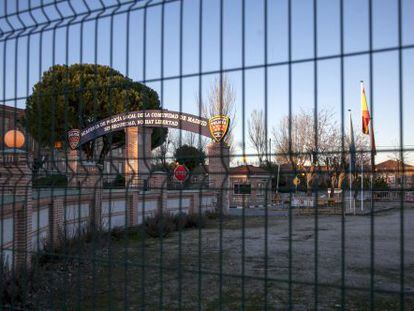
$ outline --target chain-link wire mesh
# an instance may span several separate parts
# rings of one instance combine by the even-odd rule
[[[75,0],[3,0],[0,7],[1,113],[0,128],[1,233],[0,297],[2,309],[184,309],[223,310],[290,309],[412,309],[414,305],[414,259],[413,228],[414,178],[412,129],[414,64],[414,6],[411,0],[380,1],[201,0]]]

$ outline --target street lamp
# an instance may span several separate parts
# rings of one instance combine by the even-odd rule
[[[21,131],[17,130],[10,130],[5,134],[4,139],[5,144],[8,148],[17,149],[22,148],[25,142],[25,138],[24,135]]]

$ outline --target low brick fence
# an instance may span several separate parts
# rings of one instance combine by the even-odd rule
[[[219,191],[196,189],[198,190],[179,190],[167,191],[166,173],[153,173],[148,177],[152,191],[141,191],[134,183],[123,189],[104,189],[102,183],[102,173],[96,164],[91,162],[82,162],[76,172],[69,173],[69,186],[63,189],[51,188],[41,190],[32,188],[31,155],[21,150],[10,149],[0,152],[0,186],[1,190],[0,227],[0,240],[1,250],[0,257],[4,263],[14,267],[30,267],[32,252],[42,249],[46,242],[58,243],[62,233],[68,238],[81,234],[85,228],[97,228],[105,230],[111,230],[117,227],[129,227],[142,224],[145,218],[152,216],[159,212],[167,212],[172,214],[183,213],[204,213],[208,211],[214,211],[219,204],[222,209],[226,207],[224,200],[220,200]]]
[[[145,218],[152,216],[161,211],[173,214],[182,213],[203,213],[216,210],[217,196],[213,191],[192,190],[172,191],[152,191],[144,192],[121,190],[108,190],[102,190],[101,202],[96,202],[96,193],[82,193],[58,191],[40,195],[34,192],[31,211],[27,215],[30,223],[27,235],[22,235],[16,227],[18,221],[16,211],[25,210],[26,201],[17,199],[3,204],[0,217],[0,240],[3,258],[9,265],[15,265],[21,254],[24,250],[18,248],[19,243],[23,240],[30,248],[26,254],[29,258],[32,251],[41,250],[46,241],[58,242],[59,234],[65,233],[68,238],[73,237],[93,223],[104,230],[110,230],[117,227],[128,227],[142,224]]]

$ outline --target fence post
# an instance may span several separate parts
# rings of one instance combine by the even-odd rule
[[[22,150],[13,148],[4,150],[0,153],[0,171],[2,176],[3,194],[8,194],[13,196],[14,200],[23,199],[23,206],[15,211],[14,216],[14,230],[13,243],[14,247],[13,254],[13,265],[17,268],[30,268],[31,264],[32,250],[32,172],[30,167],[31,161],[30,155],[26,152]]]
[[[229,153],[230,147],[224,142],[212,142],[207,145],[207,153],[209,164],[209,181],[210,187],[213,187],[213,190],[217,192],[218,199],[217,201],[219,210],[221,207],[223,212],[225,214],[229,213],[228,212],[229,206],[229,177],[228,179],[229,171],[230,156]]]

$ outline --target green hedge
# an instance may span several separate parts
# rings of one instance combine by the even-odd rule
[[[68,181],[66,175],[57,174],[55,175],[51,175],[38,178],[34,179],[33,182],[33,187],[35,188],[48,187],[55,187],[62,188],[67,187]]]

